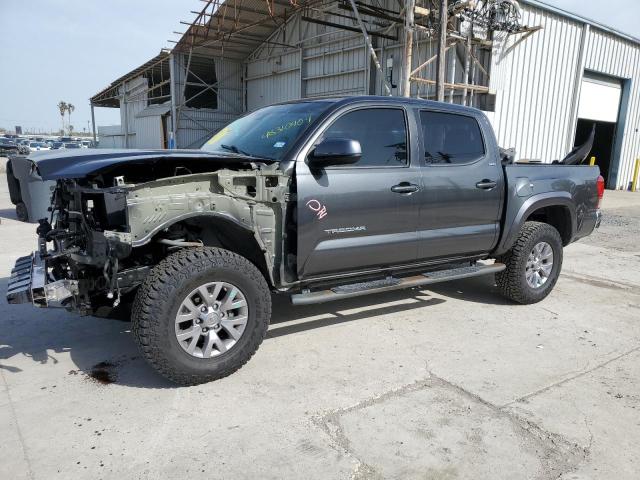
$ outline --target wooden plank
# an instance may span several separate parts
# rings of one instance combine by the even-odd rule
[[[462,84],[458,84],[444,83],[444,88],[458,90],[462,90],[466,89],[481,93],[489,93],[489,87],[476,85]],[[411,77],[411,81],[432,85],[438,83],[434,80],[415,77]]]

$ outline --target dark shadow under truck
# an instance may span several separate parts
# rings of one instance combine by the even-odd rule
[[[412,99],[357,97],[286,103],[260,109],[224,127],[198,151],[91,150],[42,154],[33,158],[32,176],[57,182],[51,202],[51,216],[38,225],[38,251],[17,261],[6,293],[9,303],[32,303],[37,307],[60,306],[82,314],[94,314],[132,299],[133,330],[144,356],[162,375],[182,385],[216,380],[239,369],[257,351],[270,321],[272,292],[286,293],[297,306],[493,273],[499,288],[511,300],[525,304],[541,301],[552,291],[562,268],[563,247],[591,233],[600,221],[599,205],[604,186],[597,167],[556,164],[514,164],[499,148],[487,118],[475,109]]]

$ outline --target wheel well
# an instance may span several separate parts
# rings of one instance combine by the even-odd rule
[[[252,232],[227,219],[214,217],[197,217],[184,220],[171,225],[168,229],[158,234],[157,237],[173,238],[177,236],[187,241],[200,241],[206,246],[223,248],[233,252],[247,259],[257,267],[271,286],[271,281],[264,254],[260,248]]]
[[[541,208],[531,213],[525,221],[536,221],[549,224],[558,230],[564,246],[565,246],[570,242],[572,234],[572,223],[571,214],[569,210],[566,206],[558,205]]]

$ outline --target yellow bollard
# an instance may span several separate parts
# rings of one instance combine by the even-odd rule
[[[637,158],[635,162],[634,172],[633,176],[631,192],[636,192],[637,187],[638,183],[638,179],[640,174],[640,158]]]
[[[590,158],[590,162],[589,164],[590,166],[594,166],[596,163],[596,158],[597,157],[593,156]]]

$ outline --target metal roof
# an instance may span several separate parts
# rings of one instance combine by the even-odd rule
[[[90,98],[90,104],[102,107],[111,107],[115,108],[120,107],[119,99],[120,97],[119,88],[122,84],[143,74],[150,75],[157,75],[162,76],[164,73],[168,79],[169,67],[168,61],[170,54],[167,50],[161,50],[159,54],[154,57],[140,66],[113,81],[105,88]]]
[[[196,14],[196,18],[191,22],[180,22],[188,27],[174,47],[174,51],[188,52],[191,48],[194,55],[221,56],[230,59],[243,60],[264,42],[297,11],[321,2],[321,0],[202,0],[207,2],[201,12],[191,12]],[[284,43],[277,43],[278,45],[291,46]]]
[[[196,16],[192,22],[180,22],[188,27],[185,33],[176,32],[181,35],[172,51],[186,53],[190,51],[196,56],[213,57],[222,57],[235,60],[244,60],[259,46],[268,42],[269,37],[297,11],[327,2],[327,0],[202,0],[205,4],[201,11],[192,11]],[[119,87],[125,82],[145,73],[155,73],[167,71],[170,52],[162,50],[158,55],[137,68],[117,79],[90,99],[92,105],[108,107],[119,107]],[[594,27],[629,41],[640,44],[640,39],[598,22],[537,0],[520,0],[524,3]],[[271,42],[275,45],[297,47],[281,42]]]

